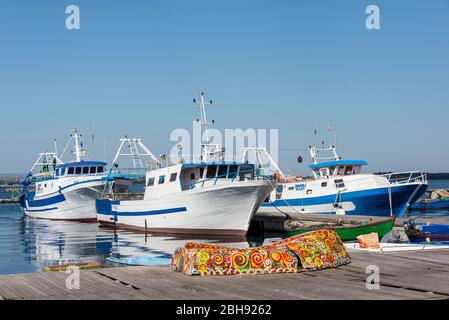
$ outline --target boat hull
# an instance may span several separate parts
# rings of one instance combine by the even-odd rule
[[[435,224],[427,225],[427,223],[417,223],[415,224],[421,226],[422,230],[418,232],[408,232],[408,235],[411,242],[425,242],[429,241],[440,242],[449,242],[449,225],[443,224]]]
[[[33,193],[26,192],[21,201],[21,206],[24,214],[30,217],[39,219],[77,221],[92,222],[96,221],[96,213],[95,200],[101,197],[101,194],[104,187],[104,181],[91,182],[69,188],[60,193],[53,194],[43,198],[36,198]]]
[[[449,209],[449,200],[438,200],[434,201],[419,201],[414,204],[411,206],[411,210],[440,210]]]
[[[260,205],[273,189],[274,181],[258,180],[250,181],[238,182],[189,190],[176,193],[159,199],[127,201],[103,200],[97,200],[97,217],[99,222],[103,224],[113,224],[119,227],[154,233],[189,234],[216,235],[235,235],[242,236],[246,234],[251,220]]]
[[[384,187],[353,191],[344,192],[340,193],[340,203],[347,215],[380,216],[386,217],[394,215],[400,218],[406,212],[410,205],[422,196],[427,189],[427,184],[419,183],[411,183],[407,184],[391,185],[391,208],[390,205],[390,191],[388,187]],[[263,204],[264,210],[271,207],[273,211],[281,210],[290,213],[298,212],[303,213],[316,213],[335,214],[337,210],[336,204],[337,193],[329,195],[314,197],[286,199],[281,199],[268,203]]]
[[[325,227],[328,229],[335,231],[340,237],[342,241],[347,241],[354,240],[360,235],[372,233],[377,233],[381,237],[391,231],[394,225],[394,218],[390,218],[392,219],[388,219],[376,222],[365,224],[359,226],[337,227]],[[292,236],[316,230],[312,228],[305,228],[299,230],[291,231],[287,231],[287,236]]]

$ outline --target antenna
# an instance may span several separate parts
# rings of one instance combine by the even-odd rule
[[[93,134],[91,134],[91,153],[90,158],[93,159],[94,159],[94,145],[95,135]]]
[[[54,147],[56,157],[58,153],[57,143],[57,141],[55,138],[54,140]]]
[[[84,150],[83,145],[81,140],[81,136],[78,132],[76,128],[75,128],[73,129],[72,130],[72,137],[74,138],[75,142],[75,153],[76,161],[78,162],[85,161],[86,159],[85,148]]]
[[[200,119],[197,119],[197,121],[200,121],[201,125],[204,130],[206,142],[208,145],[210,142],[210,137],[208,132],[208,128],[210,124],[214,124],[215,122],[213,119],[212,122],[208,122],[207,120],[205,106],[208,105],[212,105],[213,101],[209,99],[209,102],[205,102],[204,97],[204,92],[199,93],[199,101],[193,98],[193,102],[199,106],[200,112]]]

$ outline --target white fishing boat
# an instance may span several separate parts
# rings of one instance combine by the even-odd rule
[[[270,194],[276,183],[275,181],[259,178],[256,173],[255,165],[250,163],[224,161],[224,150],[218,145],[212,143],[208,133],[209,123],[206,118],[204,95],[201,93],[198,103],[201,117],[201,127],[204,131],[205,141],[201,146],[201,154],[198,159],[187,163],[182,162],[173,164],[163,156],[159,159],[155,159],[149,164],[146,176],[146,187],[142,200],[124,200],[118,195],[113,195],[108,199],[97,200],[97,218],[101,223],[112,224],[123,227],[154,232],[184,234],[245,235],[249,227],[252,217],[266,197]]]
[[[56,152],[40,153],[38,159],[23,182],[24,186],[23,194],[21,198],[21,207],[26,215],[35,218],[58,220],[96,221],[95,199],[100,198],[109,175],[106,169],[107,163],[100,161],[87,161],[86,151],[83,147],[81,136],[74,128],[65,149],[60,158]],[[75,159],[65,164],[61,159],[71,142],[73,142]],[[115,183],[115,188],[126,189],[130,183],[122,179],[118,179]]]
[[[23,182],[25,186],[21,201],[21,205],[24,212],[29,217],[56,220],[96,221],[95,208],[95,199],[100,196],[106,182],[107,172],[105,172],[106,163],[98,161],[87,161],[86,156],[86,150],[82,147],[81,137],[74,128],[67,146],[73,141],[75,159],[68,163],[64,163],[58,156],[55,151],[53,154],[48,152],[39,154],[38,159]]]
[[[383,216],[393,216],[402,217],[411,205],[421,197],[428,187],[426,174],[418,171],[394,173],[384,175],[368,173],[362,173],[362,167],[368,164],[363,160],[343,160],[338,154],[334,145],[327,147],[317,148],[315,144],[309,148],[313,163],[309,166],[312,171],[313,178],[305,178],[285,175],[264,148],[244,148],[243,160],[251,152],[255,152],[257,160],[266,156],[270,163],[270,167],[275,169],[271,173],[275,175],[278,185],[267,200],[262,206],[263,211],[308,214],[313,213]],[[319,152],[328,154],[320,157]],[[259,168],[263,163],[259,162]]]

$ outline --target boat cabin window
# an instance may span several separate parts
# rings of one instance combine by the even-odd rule
[[[322,182],[321,185],[321,187],[327,187],[327,182]]]
[[[310,189],[306,191],[306,194],[309,194],[307,195],[312,194],[312,190]]]
[[[57,178],[60,174],[60,169],[56,169],[55,171],[55,175]]]
[[[172,173],[170,177],[170,182],[172,182],[176,181],[177,177],[177,171],[176,173]]]
[[[190,180],[195,180],[195,174],[193,171],[190,175]]]
[[[328,174],[333,175],[335,174],[335,169],[336,167],[335,166],[331,166],[330,168],[329,166],[329,171],[330,173]]]
[[[345,175],[351,175],[352,173],[353,166],[346,166],[345,173]]]
[[[217,166],[218,165],[211,165],[207,166],[206,178],[208,178],[206,179],[212,178],[216,176]]]
[[[80,175],[78,174],[82,174],[81,173],[82,168],[80,167],[76,167],[75,170],[75,174]]]
[[[206,168],[202,167],[200,169],[200,175],[199,179],[203,179],[204,171],[204,169]]]
[[[240,168],[239,180],[241,181],[246,180],[252,180],[254,176],[254,167],[252,166],[243,166],[243,164]]]
[[[73,175],[74,173],[74,169],[76,168],[72,167],[69,167],[68,169],[68,173],[69,175]]]
[[[329,175],[329,171],[328,170],[330,169],[326,168],[321,168],[320,171],[320,175],[321,177],[325,177]]]
[[[339,166],[338,169],[337,175],[343,175],[344,173],[344,168],[346,167],[342,166]]]
[[[238,169],[238,165],[230,165],[229,168],[228,178],[231,179],[232,179],[236,178]]]
[[[159,180],[158,184],[163,184],[165,181],[165,175],[161,175],[163,176],[159,176]]]
[[[343,179],[336,179],[335,181],[334,179],[335,187],[338,188],[344,188],[345,186]]]
[[[220,165],[218,171],[218,177],[221,178],[226,178],[228,171],[228,166],[226,165]]]
[[[361,166],[359,165],[357,166],[355,166],[353,170],[353,174],[360,174],[361,172]]]
[[[66,171],[66,168],[61,168],[60,171],[60,176],[64,176]]]
[[[152,177],[150,178],[149,178],[147,186],[153,186],[154,184],[155,179],[156,178]]]
[[[83,174],[89,174],[89,167],[83,167]]]
[[[97,167],[90,167],[90,174],[96,174],[97,170]]]
[[[99,167],[98,168],[97,173],[103,173],[104,172],[104,168],[105,167],[101,166]]]

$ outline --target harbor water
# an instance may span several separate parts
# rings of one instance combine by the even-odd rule
[[[96,223],[83,223],[63,221],[52,221],[32,219],[24,216],[18,204],[1,204],[0,209],[0,274],[10,274],[40,272],[46,266],[92,262],[97,262],[106,267],[116,266],[106,259],[111,257],[128,258],[138,256],[161,258],[170,258],[176,248],[183,246],[186,242],[195,241],[238,247],[245,247],[261,245],[264,240],[260,237],[244,239],[223,237],[219,238],[186,237],[180,238],[173,236],[158,236],[150,235],[146,236],[142,233],[136,233],[124,230],[116,230],[101,227]],[[275,238],[266,240],[271,242]]]

